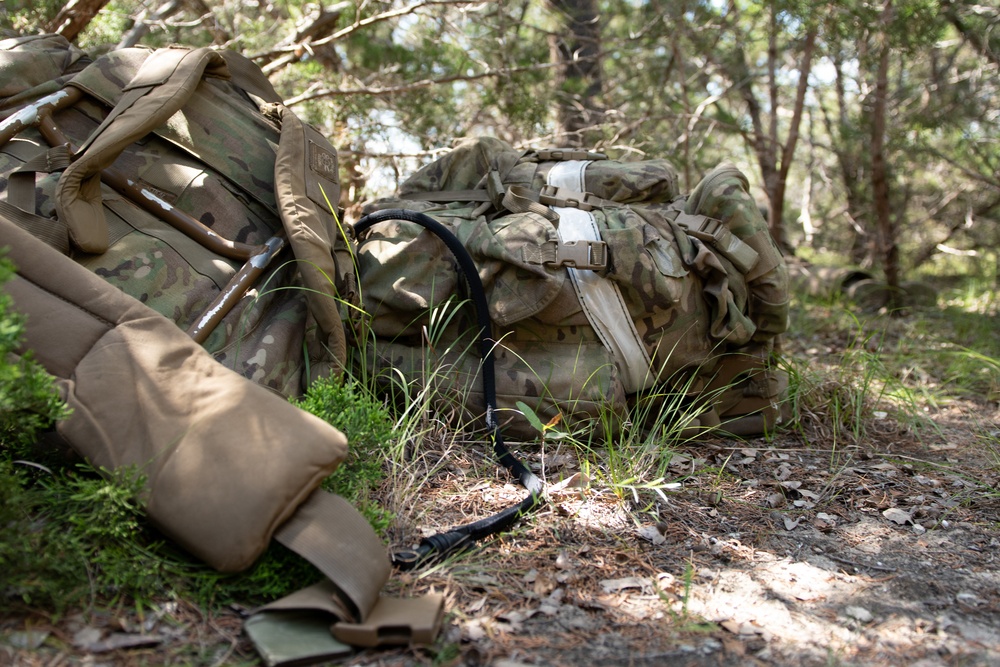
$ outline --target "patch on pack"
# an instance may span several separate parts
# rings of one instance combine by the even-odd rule
[[[338,183],[338,163],[336,154],[312,141],[309,141],[309,165],[311,170],[318,175],[334,183]]]

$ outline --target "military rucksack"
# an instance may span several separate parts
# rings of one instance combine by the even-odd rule
[[[350,298],[349,272],[339,271],[328,249],[341,239],[334,216],[339,197],[338,157],[326,139],[287,110],[260,69],[232,51],[130,48],[111,52],[93,62],[59,36],[44,35],[0,41],[0,64],[5,80],[0,106],[5,132],[0,138],[0,202],[7,217],[128,294],[175,322],[205,346],[222,364],[284,395],[298,395],[308,383],[305,368],[315,377],[342,362],[345,350],[336,293]],[[284,288],[305,284],[309,290]]]
[[[569,429],[585,424],[607,427],[634,418],[637,402],[677,400],[690,406],[689,425],[714,426],[723,422],[727,431],[743,435],[762,434],[781,417],[785,374],[774,365],[775,342],[788,324],[788,279],[785,265],[740,171],[728,163],[712,171],[688,196],[679,193],[676,173],[666,160],[619,162],[585,151],[517,151],[496,139],[471,140],[419,170],[402,184],[396,197],[373,202],[365,213],[397,209],[422,212],[443,223],[471,253],[488,296],[500,418],[510,434],[538,435],[517,405],[520,401],[543,422],[559,416]],[[387,215],[358,240],[358,280],[374,343],[365,345],[366,366],[421,390],[431,383],[440,410],[473,418],[486,408],[478,377],[480,356],[470,340],[476,328],[462,310],[448,310],[449,299],[463,291],[453,258],[440,241],[417,224]]]
[[[150,522],[183,547],[217,569],[230,572],[248,568],[274,539],[306,558],[328,577],[247,620],[247,630],[270,662],[275,650],[290,650],[296,660],[351,652],[329,634],[355,646],[432,641],[441,622],[442,596],[395,600],[379,595],[392,569],[388,551],[367,521],[349,502],[318,488],[348,453],[345,435],[285,399],[300,392],[309,377],[340,370],[347,354],[338,296],[349,299],[353,291],[350,251],[334,214],[339,194],[336,152],[322,136],[286,109],[260,70],[238,54],[205,48],[133,49],[113,51],[92,61],[57,35],[0,40],[0,249],[14,262],[17,275],[2,287],[26,318],[24,346],[52,376],[71,413],[54,426],[57,434],[99,469],[137,475],[144,480],[142,501]],[[301,622],[299,609],[321,610],[320,623]]]

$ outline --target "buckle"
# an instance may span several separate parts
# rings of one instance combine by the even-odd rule
[[[549,185],[544,185],[539,192],[539,202],[548,206],[576,208],[583,211],[591,211],[598,207],[599,203],[593,194],[576,192],[565,188]]]
[[[339,641],[353,646],[370,647],[400,645],[429,645],[433,643],[440,629],[444,610],[444,597],[438,594],[428,594],[418,598],[399,599],[381,596],[363,623],[338,622],[332,626],[332,634]]]
[[[558,244],[555,262],[548,263],[560,266],[565,266],[583,270],[604,270],[607,266],[608,252],[606,243],[602,241],[576,241],[562,242]]]

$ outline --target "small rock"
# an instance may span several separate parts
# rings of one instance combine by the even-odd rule
[[[51,634],[48,630],[27,630],[23,631],[14,632],[7,636],[6,641],[12,648],[33,650],[39,648]]]
[[[701,651],[705,654],[710,654],[719,650],[722,648],[722,642],[714,638],[707,638],[703,643],[701,647]]]
[[[849,606],[844,609],[845,615],[862,623],[869,623],[875,618],[870,611],[862,607],[854,606]]]
[[[899,525],[904,525],[908,523],[912,523],[912,516],[907,512],[898,508],[890,508],[883,511],[882,513],[885,518]]]

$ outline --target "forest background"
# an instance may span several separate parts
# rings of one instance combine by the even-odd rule
[[[890,286],[898,286],[915,267],[960,256],[996,269],[1000,230],[1000,9],[987,3],[930,0],[821,2],[773,0],[769,2],[586,0],[468,2],[453,0],[339,2],[325,5],[302,1],[110,0],[13,0],[0,9],[0,29],[59,32],[85,48],[210,44],[240,51],[262,67],[291,106],[327,133],[341,153],[347,208],[373,196],[389,194],[400,179],[465,136],[494,135],[517,146],[585,146],[621,158],[667,157],[677,166],[684,191],[724,158],[735,161],[754,181],[754,193],[768,210],[772,232],[783,247],[808,259],[829,256],[843,263],[882,269]]]
[[[972,1],[910,0],[769,2],[593,0],[310,2],[253,0],[6,0],[0,10],[0,36],[56,31],[90,52],[136,45],[213,45],[238,50],[262,67],[288,104],[332,139],[341,160],[342,206],[355,218],[366,200],[390,194],[399,181],[467,136],[493,135],[520,147],[581,146],[621,159],[671,159],[685,192],[724,159],[742,168],[786,255],[818,266],[861,267],[886,286],[873,304],[796,292],[785,350],[797,420],[764,440],[651,448],[643,441],[565,448],[550,430],[525,457],[563,481],[591,477],[585,490],[560,489],[551,508],[482,551],[449,566],[391,580],[392,593],[445,592],[449,610],[447,628],[430,652],[367,653],[351,664],[631,664],[794,665],[997,664],[1000,654],[1000,451],[1000,341],[996,334],[1000,247],[1000,6]],[[260,664],[240,629],[245,606],[290,584],[301,571],[273,552],[244,579],[221,579],[172,551],[144,526],[135,489],[2,460],[0,497],[0,660],[18,664],[206,664]],[[350,468],[362,486],[351,499],[385,508],[383,532],[391,542],[410,539],[416,526],[484,515],[520,496],[473,446],[426,436],[416,460],[386,454],[387,430],[366,445],[356,427],[344,427],[375,481]],[[386,425],[351,397],[344,413]]]

